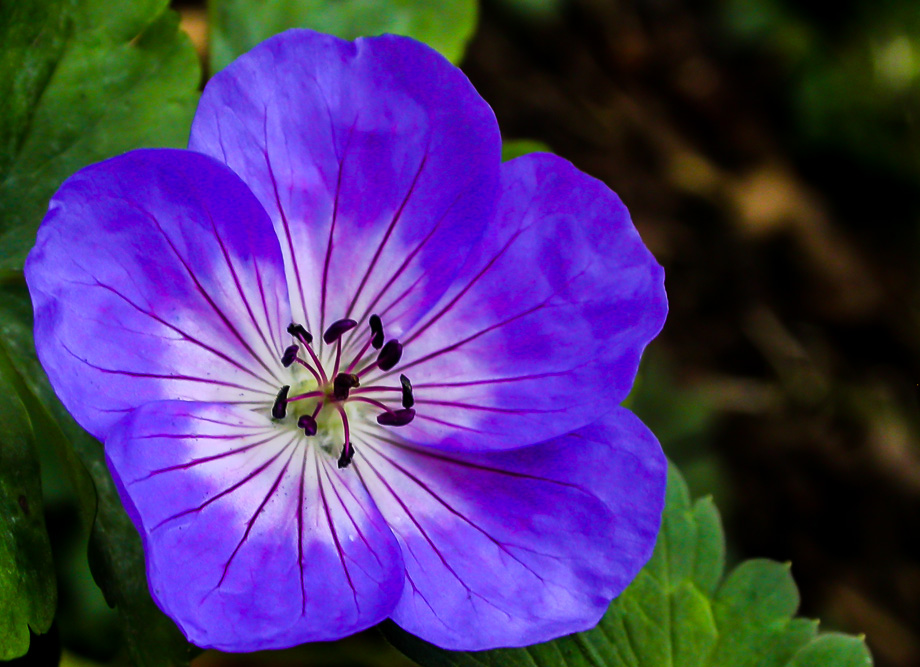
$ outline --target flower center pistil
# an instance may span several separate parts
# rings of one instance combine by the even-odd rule
[[[349,364],[342,368],[342,336],[357,326],[357,322],[350,319],[336,320],[323,333],[323,341],[328,345],[336,345],[332,372],[328,374],[312,346],[313,336],[301,325],[293,322],[286,330],[297,342],[287,347],[281,357],[282,365],[287,368],[296,363],[305,368],[315,380],[307,391],[290,396],[291,385],[282,385],[271,408],[271,417],[276,420],[288,419],[288,407],[295,403],[302,408],[295,411],[296,425],[308,437],[315,436],[323,430],[323,424],[331,418],[341,423],[343,442],[338,460],[338,468],[345,468],[350,464],[355,454],[346,406],[350,402],[360,402],[383,410],[375,418],[379,425],[399,427],[409,424],[415,418],[414,399],[411,382],[405,375],[399,375],[400,387],[374,386],[361,387],[361,379],[374,370],[389,371],[398,364],[402,356],[403,347],[396,338],[385,342],[383,326],[380,316],[372,315],[369,320],[370,335]],[[403,408],[394,410],[370,394],[400,390]],[[376,358],[359,368],[359,364],[371,347],[378,351]],[[309,354],[307,359],[300,356],[301,348]]]

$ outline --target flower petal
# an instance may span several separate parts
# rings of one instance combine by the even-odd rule
[[[290,316],[280,250],[264,210],[237,176],[216,160],[188,151],[143,149],[85,168],[67,180],[52,200],[24,270],[35,309],[35,333],[37,353],[63,403],[82,426],[101,439],[125,413],[145,402],[163,399],[270,403],[281,384],[277,374]]]
[[[560,157],[534,154],[503,164],[503,190],[499,214],[457,282],[425,319],[402,339],[404,364],[391,372],[408,374],[414,387],[417,417],[407,429],[408,440],[468,448],[499,449],[540,442],[592,422],[621,401],[631,388],[642,350],[662,327],[667,309],[662,270],[641,241],[621,200],[603,184],[579,171]]]
[[[500,138],[493,113],[462,73],[429,47],[406,38],[391,35],[348,42],[307,30],[290,30],[261,44],[213,77],[204,91],[192,129],[190,147],[226,162],[252,189],[271,216],[285,255],[294,317],[316,334],[341,317],[364,321],[373,311],[383,315],[388,335],[397,336],[443,292],[494,210],[499,178]]]
[[[542,444],[506,451],[476,453],[427,449],[393,439],[359,441],[353,464],[402,545],[408,581],[392,618],[407,631],[447,649],[469,650],[528,645],[595,626],[611,600],[624,589],[651,555],[659,526],[664,499],[666,461],[653,435],[629,412],[619,407],[602,420],[576,432]]]
[[[388,616],[401,593],[404,578],[402,559],[395,538],[352,470],[337,471],[333,460],[295,431],[283,428],[252,411],[214,404],[173,401],[148,404],[136,410],[115,428],[106,444],[107,459],[122,499],[144,540],[150,589],[158,604],[196,645],[231,651],[245,651],[292,646],[303,642],[335,639],[376,624]]]

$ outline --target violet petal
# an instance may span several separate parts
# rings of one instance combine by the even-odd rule
[[[602,421],[545,443],[499,452],[438,451],[406,443],[395,437],[385,442],[359,442],[363,456],[352,463],[399,540],[404,554],[408,584],[391,618],[406,630],[441,647],[454,650],[472,650],[529,645],[593,627],[650,556],[655,543],[663,506],[667,463],[652,433],[630,412],[618,407]]]
[[[308,445],[300,433],[272,426],[262,416],[248,410],[214,404],[174,401],[146,404],[119,423],[106,443],[107,459],[122,500],[144,541],[150,590],[161,609],[175,621],[191,641],[202,648],[242,651],[287,647],[306,642],[337,639],[380,622],[389,615],[400,594],[404,578],[402,559],[393,535],[353,472],[336,470],[335,462]]]
[[[281,253],[263,208],[237,176],[216,160],[187,150],[139,150],[87,167],[69,178],[54,196],[24,270],[34,306],[36,350],[57,394],[80,425],[102,440],[111,426],[130,410],[149,401],[171,398],[202,401],[272,400],[280,384],[281,333],[290,319]]]

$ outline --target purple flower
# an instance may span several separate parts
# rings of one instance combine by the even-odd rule
[[[291,31],[269,40],[214,77],[202,96],[188,150],[139,150],[84,169],[66,181],[52,201],[25,270],[35,307],[37,352],[60,398],[81,425],[105,444],[110,471],[144,543],[151,595],[198,646],[244,651],[338,638],[391,618],[408,631],[448,649],[526,645],[592,627],[649,557],[660,523],[666,466],[655,437],[619,403],[631,387],[642,349],[661,328],[666,310],[662,270],[643,245],[617,195],[560,158],[539,153],[500,164],[500,138],[493,114],[462,73],[424,45],[394,35],[348,42],[307,31]]]

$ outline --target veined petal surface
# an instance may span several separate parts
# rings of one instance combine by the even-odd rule
[[[545,443],[502,452],[475,452],[434,450],[391,438],[357,440],[360,455],[353,464],[402,547],[406,568],[406,585],[392,618],[407,631],[447,649],[470,650],[529,645],[595,626],[613,597],[622,592],[652,553],[663,509],[666,461],[653,435],[628,411],[619,407],[597,423]]]
[[[299,431],[284,428],[257,413],[231,406],[174,401],[145,404],[116,426],[106,444],[107,460],[122,498],[145,543],[149,587],[158,604],[196,645],[235,652],[292,646],[304,642],[336,639],[380,622],[389,615],[400,596],[404,579],[402,558],[396,540],[353,470],[337,471],[334,460],[310,445]]]
[[[398,336],[441,295],[492,214],[497,197],[500,139],[494,115],[463,74],[431,48],[407,38],[390,35],[348,42],[307,30],[290,30],[263,43],[214,76],[204,91],[192,128],[190,147],[224,161],[249,185],[271,216],[284,253],[294,318],[314,332],[343,317],[363,321],[374,311],[383,316],[389,336]]]
[[[175,399],[269,404],[281,383],[276,379],[284,329],[290,318],[280,249],[263,208],[234,173],[213,159],[189,151],[141,149],[86,168],[67,180],[52,200],[24,269],[35,311],[35,336],[38,355],[59,397],[81,425],[102,440],[113,424],[134,408],[152,400]]]
[[[402,339],[405,349],[403,364],[391,373],[406,373],[413,382],[418,417],[405,430],[409,440],[474,449],[502,449],[540,442],[592,422],[621,401],[631,388],[642,350],[662,327],[667,309],[662,270],[640,239],[622,202],[604,184],[580,172],[561,157],[534,153],[503,164],[500,210],[461,275],[438,305]]]

